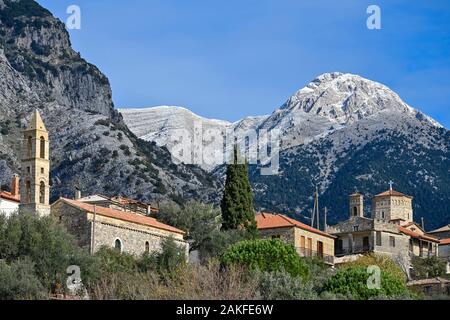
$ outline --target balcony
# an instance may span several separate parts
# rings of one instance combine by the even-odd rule
[[[300,256],[303,257],[317,258],[323,260],[324,264],[334,265],[334,256],[328,255],[321,252],[316,251],[306,248],[296,247],[297,251]]]
[[[354,246],[350,248],[336,248],[335,251],[335,255],[338,256],[342,256],[356,254],[361,254],[370,252],[374,250],[375,249],[371,246],[369,245],[365,245],[363,246]]]

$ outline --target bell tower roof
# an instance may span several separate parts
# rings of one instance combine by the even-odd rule
[[[32,117],[28,125],[26,130],[36,130],[47,131],[47,130],[40,114],[38,110],[36,109],[32,116]]]

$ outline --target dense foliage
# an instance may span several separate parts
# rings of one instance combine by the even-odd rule
[[[249,181],[248,170],[248,164],[239,155],[237,146],[234,146],[233,162],[227,166],[225,186],[221,203],[222,221],[222,229],[226,230],[235,229],[245,229],[252,234],[256,236],[257,231],[254,210],[252,189]]]
[[[83,279],[89,281],[97,276],[94,260],[88,252],[78,247],[73,237],[51,217],[40,218],[33,215],[21,214],[22,215],[15,214],[8,218],[0,214],[0,259],[2,259],[12,268],[17,261],[28,261],[32,264],[34,268],[28,267],[47,291],[48,292],[65,289],[65,284],[67,277],[66,271],[69,266],[74,265],[79,266],[81,270]]]
[[[440,258],[435,256],[423,258],[417,257],[413,257],[412,262],[412,270],[411,274],[413,278],[418,279],[423,279],[442,276],[446,275],[446,262]]]
[[[382,270],[381,271],[381,286],[378,288],[373,288],[368,286],[368,282],[369,278],[372,274],[364,267],[349,267],[338,271],[337,274],[330,278],[325,284],[322,291],[338,294],[360,300],[364,300],[373,299],[381,297],[387,299],[401,297],[409,297],[409,293],[404,279],[399,278],[395,275]]]
[[[210,204],[205,204],[195,201],[190,201],[181,206],[173,202],[166,203],[161,205],[158,217],[160,221],[186,231],[186,240],[189,241],[191,251],[201,248],[205,243],[211,239],[211,234],[220,229],[221,218],[220,215],[220,211]]]
[[[284,270],[293,276],[298,276],[304,279],[308,278],[308,269],[305,263],[301,260],[294,247],[277,239],[264,239],[262,240],[249,240],[238,243],[232,246],[226,251],[222,257],[222,261],[225,265],[240,264],[248,266],[249,268],[267,272],[280,271]]]

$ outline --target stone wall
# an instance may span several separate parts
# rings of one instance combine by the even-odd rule
[[[177,244],[185,250],[186,256],[189,254],[189,245],[183,238],[182,234],[167,231],[151,227],[102,216],[98,214],[95,217],[95,226],[93,222],[94,215],[69,205],[61,200],[52,205],[52,215],[67,227],[69,232],[75,236],[80,246],[90,250],[93,241],[93,251],[96,252],[103,246],[114,248],[116,240],[120,240],[122,252],[138,255],[142,255],[146,250],[146,243],[148,242],[149,252],[160,251],[162,240],[171,237],[174,239]]]

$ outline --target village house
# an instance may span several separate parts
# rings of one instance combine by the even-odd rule
[[[75,236],[80,246],[89,249],[91,253],[95,253],[103,246],[116,248],[119,251],[137,255],[157,251],[161,248],[161,242],[165,239],[171,238],[181,247],[185,250],[187,256],[189,252],[189,245],[184,239],[185,232],[171,226],[161,223],[154,218],[134,213],[90,204],[70,199],[61,198],[51,205],[52,215],[65,225],[69,232]]]
[[[42,216],[52,215],[61,223],[65,225],[69,232],[75,236],[80,246],[85,248],[94,253],[103,246],[114,248],[122,252],[138,255],[148,252],[160,251],[163,240],[171,238],[188,254],[190,245],[184,240],[184,231],[162,223],[147,215],[156,213],[156,208],[141,202],[121,197],[109,198],[97,195],[81,198],[81,192],[77,191],[75,196],[78,200],[61,198],[50,206],[49,202],[50,186],[50,165],[49,134],[37,109],[24,132],[24,142],[22,148],[22,169],[19,189],[18,179],[13,180],[12,193],[2,192],[2,199],[7,198],[10,203],[15,203],[21,213],[30,213]],[[18,195],[20,188],[20,198]]]
[[[11,192],[0,190],[0,214],[3,214],[7,216],[11,215],[13,213],[18,212],[19,207],[20,203],[19,184],[19,177],[15,174],[12,179],[11,186]]]
[[[336,237],[327,233],[309,226],[296,220],[280,214],[260,213],[256,215],[257,228],[261,237],[264,238],[280,239],[293,245],[301,257],[317,257],[321,259],[326,263],[330,265],[334,265],[334,242]]]
[[[445,226],[429,232],[427,232],[431,235],[439,239],[440,240],[438,252],[438,256],[443,259],[447,262],[446,273],[450,275],[450,224]]]
[[[372,202],[371,218],[364,217],[364,198],[362,194],[358,193],[351,194],[349,197],[349,219],[332,226],[327,226],[326,231],[337,237],[336,244],[335,253],[337,257],[344,257],[372,252],[389,255],[394,259],[405,254],[409,257],[416,256],[424,257],[433,255],[437,255],[438,250],[439,240],[425,233],[420,226],[413,222],[412,197],[393,190],[392,183],[390,189],[373,197]]]

